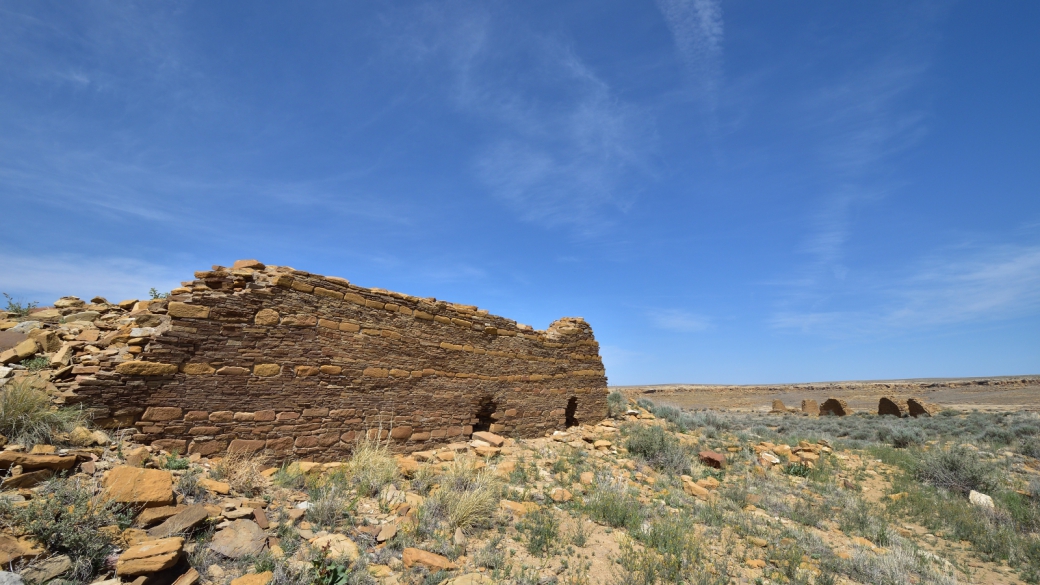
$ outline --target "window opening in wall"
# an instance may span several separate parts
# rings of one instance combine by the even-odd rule
[[[494,422],[493,416],[497,408],[496,402],[489,396],[485,396],[477,403],[474,417],[477,421],[473,426],[473,431],[490,431],[491,424]]]
[[[571,397],[568,401],[565,412],[566,417],[565,422],[566,427],[571,427],[579,424],[575,416],[577,408],[577,401],[576,397]]]

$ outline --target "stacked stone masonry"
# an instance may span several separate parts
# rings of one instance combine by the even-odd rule
[[[215,267],[173,291],[167,300],[145,303],[134,312],[136,322],[101,340],[110,345],[126,344],[131,349],[76,376],[75,399],[91,409],[98,423],[109,428],[133,428],[135,440],[173,451],[214,455],[232,449],[263,453],[275,460],[298,458],[329,461],[341,458],[364,436],[385,438],[396,452],[410,452],[466,438],[476,430],[528,437],[606,416],[607,381],[592,329],[580,318],[562,318],[542,332],[473,307],[352,285],[347,280],[241,260],[231,268]]]

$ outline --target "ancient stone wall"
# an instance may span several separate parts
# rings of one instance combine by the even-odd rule
[[[266,452],[277,459],[296,457],[317,460],[339,459],[363,435],[388,437],[396,451],[413,451],[464,438],[476,429],[527,437],[606,416],[606,377],[591,328],[581,318],[563,318],[541,332],[473,307],[352,285],[347,280],[241,260],[231,269],[215,267],[173,291],[168,300],[138,304],[131,323],[100,340],[110,348],[125,345],[121,350],[100,352],[95,366],[80,368],[71,392],[107,427],[135,427],[134,439],[170,450],[208,455],[231,448]]]

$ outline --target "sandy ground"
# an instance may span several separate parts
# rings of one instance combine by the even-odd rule
[[[781,399],[787,407],[799,407],[802,399],[814,399],[821,403],[828,398],[844,399],[854,411],[864,410],[876,412],[879,397],[886,396],[901,398],[918,397],[925,401],[960,410],[983,410],[992,411],[1025,410],[1040,411],[1040,375],[1006,377],[828,382],[795,384],[738,386],[677,384],[671,385],[614,387],[632,398],[646,397],[658,403],[689,409],[727,409],[739,411],[769,411],[774,399]]]

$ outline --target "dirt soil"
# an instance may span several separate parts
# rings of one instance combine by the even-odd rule
[[[819,404],[829,398],[844,399],[854,411],[876,412],[879,398],[883,396],[902,398],[918,397],[929,403],[935,403],[945,408],[993,411],[1021,410],[1040,411],[1040,376],[1015,376],[1010,377],[889,380],[879,381],[857,381],[735,386],[682,384],[614,387],[631,398],[648,397],[659,403],[687,409],[725,409],[739,411],[770,411],[773,399],[779,399],[788,407],[798,407],[803,399],[815,399]]]

